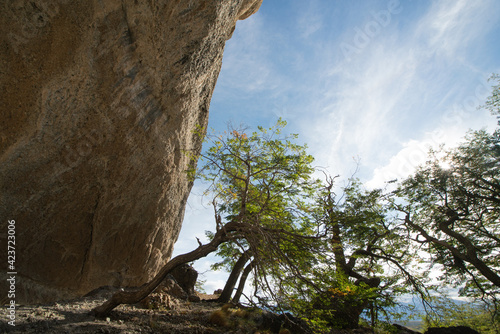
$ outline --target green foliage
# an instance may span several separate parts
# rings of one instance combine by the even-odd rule
[[[498,307],[500,280],[500,129],[492,134],[482,131],[471,132],[457,149],[432,151],[429,160],[388,195],[381,190],[364,190],[359,180],[351,179],[338,196],[334,191],[334,178],[328,178],[324,184],[313,178],[313,157],[307,154],[305,145],[296,144],[297,135],[283,135],[286,122],[280,119],[273,128],[258,127],[257,131],[251,132],[246,129],[230,129],[221,135],[212,134],[207,137],[211,146],[201,157],[203,164],[195,176],[209,183],[207,191],[213,199],[217,232],[229,223],[239,223],[241,228],[216,250],[222,261],[213,265],[213,269],[231,270],[243,254],[250,254],[248,260],[256,263],[253,273],[259,302],[267,307],[290,311],[304,318],[319,332],[331,327],[350,328],[357,326],[362,312],[366,312],[374,326],[378,314],[392,315],[389,309],[397,304],[397,297],[403,294],[417,293],[427,306],[429,301],[427,271],[438,265],[444,269],[439,283],[460,287],[460,295],[483,299],[493,315]],[[494,114],[500,115],[500,85],[496,85],[485,106]],[[460,312],[470,314],[479,322],[486,313],[475,306]],[[450,309],[441,308],[441,313],[456,320],[459,315],[449,313]],[[208,237],[213,237],[215,232],[207,232]],[[492,76],[493,80],[500,81],[499,76]]]
[[[260,224],[282,222],[294,217],[291,208],[301,204],[305,195],[312,190],[310,182],[313,169],[311,165],[313,158],[305,152],[306,147],[295,144],[290,140],[297,136],[279,136],[286,122],[279,120],[276,126],[268,129],[260,128],[249,136],[242,130],[233,130],[219,136],[209,136],[212,145],[206,154],[202,154],[203,165],[199,174],[200,178],[210,182],[210,188],[215,200],[218,213],[225,216],[226,221],[236,219],[244,222]]]
[[[488,97],[484,106],[482,107],[488,109],[492,114],[497,116],[499,126],[500,124],[500,75],[496,74],[494,74],[490,77],[489,81],[495,81],[498,83],[495,85],[493,85],[492,94]]]
[[[326,327],[349,328],[357,327],[363,311],[369,309],[375,323],[377,313],[382,312],[387,308],[395,305],[397,296],[419,288],[418,274],[405,267],[415,258],[416,252],[393,231],[400,227],[389,215],[389,204],[380,190],[363,191],[360,181],[352,179],[338,197],[333,191],[333,179],[329,178],[323,190],[317,192],[317,200],[313,215],[316,223],[317,236],[316,247],[313,251],[317,262],[308,272],[307,280],[293,276],[288,276],[280,282],[280,295],[284,301],[284,307],[304,316],[319,330]]]
[[[212,196],[218,230],[223,227],[224,222],[238,222],[246,226],[240,237],[220,246],[216,253],[224,260],[213,265],[212,269],[222,269],[231,270],[243,252],[250,249],[252,257],[259,260],[256,271],[262,278],[260,282],[263,290],[271,291],[265,280],[270,277],[278,277],[292,268],[297,269],[312,258],[305,248],[309,247],[302,237],[312,233],[309,224],[310,199],[319,184],[311,176],[314,171],[312,166],[313,158],[306,153],[306,146],[295,143],[297,135],[283,135],[282,131],[287,123],[280,119],[274,127],[268,128],[259,127],[257,131],[247,134],[247,129],[231,129],[220,136],[213,134],[207,137],[212,146],[202,156],[203,163],[198,174],[199,178],[209,182],[207,193]],[[208,232],[209,237],[214,233]]]
[[[480,297],[487,295],[492,299],[499,292],[500,284],[500,166],[499,143],[495,135],[481,130],[469,134],[466,138],[466,142],[453,150],[432,152],[431,159],[412,176],[405,180],[396,193],[408,203],[398,208],[406,214],[405,225],[412,235],[414,240],[426,247],[432,259],[432,264],[441,264],[446,272],[439,278],[445,283],[461,286],[460,295]]]
[[[496,334],[500,333],[500,316],[487,307],[485,304],[471,303],[457,302],[451,299],[442,297],[440,298],[436,297],[433,298],[434,312],[433,317],[428,316],[424,317],[424,322],[427,327],[437,327],[441,326],[445,327],[452,326],[466,326],[476,330],[481,333],[486,334]]]
[[[336,272],[332,272],[331,268],[319,268],[314,271],[310,282],[297,280],[295,283],[295,289],[289,285],[286,295],[287,299],[283,307],[291,310],[305,318],[319,331],[325,330],[328,328],[357,328],[359,321],[359,315],[366,306],[368,301],[372,301],[376,299],[378,295],[378,289],[369,286],[363,283],[358,284],[347,277]]]
[[[437,286],[458,287],[460,295],[474,298],[475,302],[480,302],[498,317],[500,286],[500,127],[493,133],[489,133],[484,130],[469,132],[462,144],[455,148],[446,150],[442,148],[430,152],[429,160],[412,175],[402,182],[395,194],[394,208],[404,214],[404,225],[399,234],[410,242],[418,243],[428,254],[427,260],[430,269],[437,265],[442,271]],[[450,319],[458,319],[460,315],[449,313],[454,310],[479,318],[484,314],[475,304],[467,308],[447,305],[447,309],[443,307],[441,312]],[[493,91],[483,107],[489,109],[493,115],[500,116],[500,84],[493,85]],[[500,77],[494,74],[491,79],[500,83]]]
[[[294,143],[296,136],[283,136],[282,131],[286,123],[280,120],[274,128],[260,128],[248,135],[245,129],[231,129],[222,135],[209,135],[211,146],[202,156],[203,164],[197,176],[209,182],[209,192],[212,196],[218,230],[224,227],[224,222],[239,222],[246,226],[239,237],[219,246],[217,253],[223,260],[211,267],[215,270],[222,269],[231,270],[243,253],[249,251],[253,260],[257,260],[254,283],[259,287],[259,302],[271,307],[288,310],[305,317],[319,329],[326,326],[344,328],[357,327],[360,315],[369,305],[373,311],[393,305],[397,296],[410,290],[417,280],[403,267],[414,258],[415,252],[393,231],[401,227],[388,215],[388,204],[381,190],[365,191],[358,180],[351,180],[338,199],[333,190],[333,178],[328,178],[324,185],[312,178],[312,157],[306,153],[306,147]],[[214,232],[207,232],[210,238]]]

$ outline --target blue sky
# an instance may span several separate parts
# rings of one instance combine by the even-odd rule
[[[383,187],[386,181],[407,176],[416,166],[424,161],[428,148],[443,143],[449,146],[457,145],[468,129],[495,128],[496,120],[486,111],[477,109],[491,92],[488,80],[492,73],[500,73],[500,0],[377,1],[373,0],[348,1],[332,0],[264,0],[260,10],[245,21],[239,21],[233,36],[226,44],[222,68],[211,103],[209,127],[223,131],[229,121],[236,124],[272,126],[280,116],[288,122],[287,131],[299,134],[299,141],[308,144],[310,153],[316,158],[316,165],[327,169],[329,173],[348,178],[356,168],[355,160],[359,160],[358,176],[370,187]],[[187,206],[184,225],[173,253],[178,254],[193,250],[197,245],[195,236],[204,239],[204,231],[214,227],[213,214],[207,199],[200,199],[204,186],[196,182]],[[226,273],[206,273],[206,291],[223,287]],[[195,268],[203,273],[215,258],[208,257],[195,263]]]

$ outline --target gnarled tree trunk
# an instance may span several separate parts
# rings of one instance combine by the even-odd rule
[[[230,300],[232,293],[240,275],[240,274],[244,267],[246,263],[250,258],[250,251],[248,250],[243,253],[235,264],[228,279],[222,292],[217,301],[221,303],[226,303]]]
[[[245,268],[241,276],[237,290],[232,300],[232,302],[236,304],[240,302],[239,301],[243,292],[244,287],[249,274],[255,267],[257,263],[255,260],[248,264]]]

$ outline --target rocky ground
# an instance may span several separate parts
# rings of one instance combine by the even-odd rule
[[[200,301],[192,302],[175,298],[170,295],[154,294],[140,304],[134,305],[121,305],[114,309],[106,319],[99,319],[90,314],[91,309],[103,303],[112,293],[108,291],[95,296],[82,298],[75,300],[42,305],[19,306],[16,310],[15,326],[8,325],[9,319],[4,305],[3,311],[0,315],[0,333],[189,333],[274,333],[287,334],[304,332],[299,330],[280,330],[281,324],[280,318],[273,314],[259,310],[243,309],[210,301],[218,296],[195,293],[200,297]],[[372,333],[371,329],[360,329],[351,331],[334,331],[340,334],[357,334]]]
[[[196,293],[200,300],[195,302],[176,298],[171,295],[155,293],[139,304],[133,305],[121,305],[114,309],[109,316],[104,319],[99,319],[92,315],[90,311],[107,300],[111,295],[111,291],[102,291],[96,296],[81,298],[76,300],[40,305],[19,306],[16,310],[15,326],[8,325],[9,319],[7,311],[0,314],[0,333],[215,333],[278,333],[281,321],[275,322],[277,315],[256,309],[243,309],[227,304],[216,303],[211,299],[215,299],[219,296]],[[283,331],[279,333],[292,333]],[[298,333],[301,331],[292,331]]]
[[[138,305],[119,305],[106,319],[98,319],[89,314],[91,310],[105,301],[105,296],[81,298],[77,300],[43,305],[29,306],[21,306],[17,308],[16,313],[15,327],[8,325],[9,319],[4,311],[0,316],[0,333],[7,333],[226,333],[230,332],[239,333],[247,333],[237,328],[229,328],[230,322],[217,324],[217,320],[210,319],[211,315],[222,307],[222,305],[206,301],[214,296],[199,294],[203,300],[199,302],[183,301],[169,297],[168,302],[162,303],[151,302]]]

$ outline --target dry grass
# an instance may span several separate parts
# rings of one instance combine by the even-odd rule
[[[209,318],[209,322],[215,325],[223,327],[228,327],[229,325],[228,314],[222,310],[217,310],[213,312],[212,313]]]

